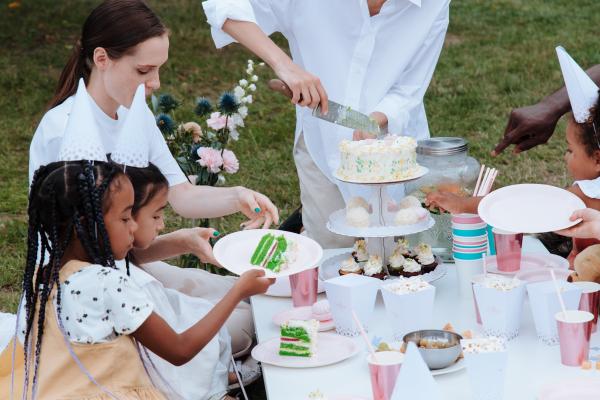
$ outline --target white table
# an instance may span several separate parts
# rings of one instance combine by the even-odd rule
[[[329,396],[354,395],[371,399],[371,387],[366,359],[367,349],[361,336],[354,338],[361,350],[358,355],[337,364],[320,368],[290,369],[263,364],[263,373],[267,396],[271,400],[306,400],[308,393],[317,389]],[[509,354],[508,369],[505,390],[505,400],[535,399],[542,385],[564,378],[582,376],[594,376],[600,378],[600,371],[584,371],[576,367],[565,367],[560,362],[559,346],[546,346],[537,339],[533,320],[527,300],[524,306],[520,336],[509,343]],[[456,276],[454,264],[447,264],[448,272],[445,277],[434,283],[436,290],[434,321],[434,328],[441,328],[449,321],[459,332],[469,329],[478,332],[472,298],[460,296],[456,284]],[[279,329],[271,320],[273,315],[292,307],[291,298],[263,296],[252,297],[252,305],[258,341],[263,342],[279,336]],[[471,399],[470,388],[466,371],[462,370],[454,373],[435,377],[446,399]],[[385,323],[385,312],[380,294],[378,294],[369,337],[378,336],[392,341],[391,328]],[[540,242],[532,238],[525,238],[524,251],[528,253],[548,253]],[[348,250],[326,250],[323,255],[325,259]],[[600,346],[600,334],[593,334],[591,347]],[[590,358],[600,355],[600,351],[591,350]]]

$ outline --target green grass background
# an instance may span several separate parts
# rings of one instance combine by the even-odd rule
[[[554,47],[561,43],[582,66],[587,67],[600,62],[599,50],[600,2],[592,0],[455,0],[451,4],[450,25],[443,51],[432,82],[426,96],[426,104],[431,131],[434,136],[463,136],[471,142],[470,153],[484,163],[490,162],[500,170],[499,185],[520,182],[541,182],[559,185],[567,185],[568,179],[562,158],[564,147],[564,123],[560,124],[550,143],[518,156],[508,153],[492,161],[489,152],[503,133],[510,108],[530,104],[563,85]],[[97,1],[79,0],[75,1],[23,0],[18,8],[10,9],[6,0],[0,2],[0,216],[0,311],[15,311],[25,253],[28,151],[30,140],[52,94],[59,75],[84,20]],[[237,44],[216,51],[199,0],[154,1],[149,2],[171,30],[170,60],[162,69],[162,91],[171,93],[191,107],[195,96],[215,97],[243,77],[246,61],[251,55]],[[229,179],[228,183],[250,187],[267,194],[280,208],[284,218],[299,205],[299,191],[291,151],[294,127],[294,113],[289,103],[279,96],[268,92],[262,80],[241,138],[233,147],[241,162],[240,172]],[[241,221],[239,215],[216,220],[214,225],[222,232],[232,232]],[[168,222],[171,230],[183,224],[179,218],[171,217]],[[277,42],[284,46],[286,41],[276,35]],[[269,71],[263,70],[262,78],[271,77]]]

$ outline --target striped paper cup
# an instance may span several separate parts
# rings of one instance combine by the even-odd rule
[[[471,224],[484,223],[484,221],[480,218],[478,214],[452,214],[451,219],[452,223],[465,224]]]

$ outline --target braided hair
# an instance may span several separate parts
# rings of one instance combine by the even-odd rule
[[[26,262],[22,287],[24,295],[26,324],[24,345],[25,359],[25,370],[23,398],[27,398],[30,378],[32,382],[32,394],[31,398],[35,398],[37,385],[38,369],[43,337],[46,307],[53,288],[57,288],[56,299],[58,319],[61,319],[61,296],[59,280],[59,271],[63,264],[63,257],[66,249],[73,240],[79,240],[90,262],[112,268],[116,268],[109,238],[104,224],[103,213],[111,206],[107,188],[112,184],[118,184],[117,178],[123,175],[122,171],[112,163],[79,161],[53,163],[41,167],[35,172],[30,190],[28,212],[29,219]],[[32,330],[37,315],[37,331],[33,343]],[[32,350],[34,353],[33,377],[30,376]]]
[[[572,114],[570,118],[575,122],[579,129],[579,141],[583,144],[586,154],[591,157],[596,151],[600,150],[600,91],[598,91],[599,96],[597,102],[590,110],[590,115],[587,121],[578,124],[574,119]]]

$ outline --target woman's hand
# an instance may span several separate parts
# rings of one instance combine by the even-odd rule
[[[558,231],[555,233],[565,236],[575,238],[595,238],[600,239],[600,212],[594,209],[586,208],[587,209],[578,210],[573,213],[570,218],[571,222],[580,219],[583,221],[572,227]]]
[[[236,282],[233,288],[238,294],[240,301],[257,294],[262,294],[266,292],[269,286],[275,282],[275,278],[265,278],[265,270],[252,269],[243,273]]]
[[[200,259],[201,262],[210,264],[221,267],[221,266],[215,258],[213,253],[213,249],[210,243],[210,239],[218,236],[219,232],[211,228],[206,228],[196,227],[194,228],[188,228],[180,230],[184,243],[186,244],[187,252],[193,254]]]
[[[279,224],[279,215],[276,206],[271,202],[269,198],[262,194],[243,187],[238,187],[238,210],[250,219],[242,224],[243,229],[267,228],[273,224]]]
[[[324,114],[328,113],[328,96],[318,77],[306,71],[296,64],[291,61],[293,60],[289,59],[274,67],[274,71],[279,78],[286,83],[292,92],[291,103],[315,109],[320,103]]]

